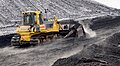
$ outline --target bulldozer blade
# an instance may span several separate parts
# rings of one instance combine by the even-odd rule
[[[70,36],[72,33],[73,35],[73,31],[71,31],[63,38],[66,38]]]

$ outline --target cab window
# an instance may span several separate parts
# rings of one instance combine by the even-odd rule
[[[28,25],[35,24],[36,20],[36,14],[34,13],[26,13],[22,16],[24,16],[23,19],[24,20],[23,23],[24,25]]]

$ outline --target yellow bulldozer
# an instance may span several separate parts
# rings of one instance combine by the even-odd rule
[[[51,40],[54,38],[59,38],[57,37],[62,38],[73,37],[77,37],[78,34],[77,29],[77,28],[81,28],[83,35],[85,35],[85,33],[84,29],[82,25],[77,22],[79,21],[75,21],[72,19],[57,19],[57,17],[55,16],[53,16],[53,19],[48,19],[43,16],[41,12],[42,11],[25,11],[27,12],[23,12],[22,11],[23,17],[22,21],[18,21],[21,23],[19,24],[17,24],[16,33],[12,38],[11,41],[11,45],[14,46],[20,46],[28,44],[35,45],[40,44],[44,42],[47,42],[48,39]]]

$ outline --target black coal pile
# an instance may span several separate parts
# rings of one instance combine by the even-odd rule
[[[93,18],[91,21],[92,25],[89,27],[93,30],[104,29],[108,30],[106,29],[114,29],[112,28],[116,27],[120,25],[120,16],[105,16],[101,17]]]
[[[84,48],[78,53],[77,54],[67,58],[61,58],[56,61],[53,65],[54,66],[120,66],[120,34],[119,29],[120,21],[119,17],[120,18],[119,16],[114,18],[114,17],[109,16],[107,17],[101,17],[95,18],[92,20],[91,21],[92,23],[91,28],[96,31],[97,34],[100,34],[98,35],[101,39],[102,37],[102,40],[100,40],[97,42],[92,44],[88,44],[84,45]],[[99,32],[104,31],[101,33]],[[117,30],[119,31],[116,31]]]
[[[13,37],[14,34],[9,34],[11,35],[6,35],[0,36],[0,47],[3,47],[10,46],[10,42],[12,37]]]

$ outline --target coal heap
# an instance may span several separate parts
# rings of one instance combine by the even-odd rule
[[[89,44],[85,45],[81,52],[77,53],[77,54],[67,58],[61,58],[56,61],[53,65],[54,66],[120,66],[120,59],[119,61],[120,57],[120,32],[111,32],[111,34],[107,37],[102,40],[103,41],[99,40],[100,42],[95,43],[93,44]],[[100,29],[104,30],[106,31],[110,29],[114,30],[113,28],[115,28],[120,23],[120,20],[117,18],[120,18],[119,16],[116,18],[111,19],[113,20],[109,19],[105,19],[100,17],[99,16],[100,20],[96,18],[92,20],[95,23],[90,27],[95,26],[93,27],[97,26],[97,27],[93,29],[96,30],[96,31]],[[112,24],[114,23],[118,24],[116,25],[114,25],[114,27],[113,26]],[[109,18],[111,17],[106,17]],[[105,26],[108,25],[110,26]],[[104,25],[103,23],[104,21]],[[102,37],[101,35],[100,37]]]
[[[6,35],[0,36],[0,48],[3,47],[10,46],[10,42],[12,37],[13,37],[14,34],[8,34],[10,35]]]

